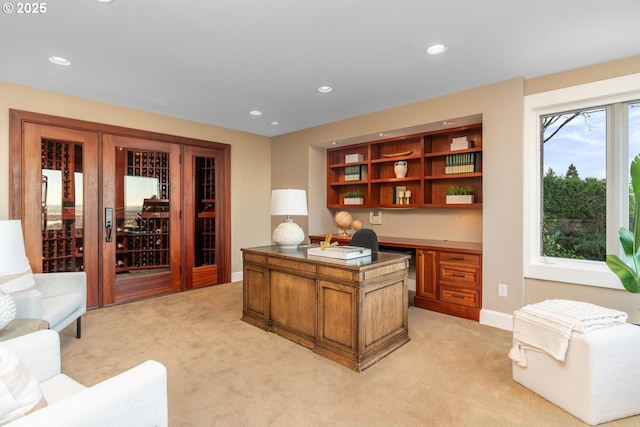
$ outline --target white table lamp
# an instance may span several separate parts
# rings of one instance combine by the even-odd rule
[[[272,190],[271,201],[271,215],[286,215],[287,217],[284,221],[275,228],[272,234],[272,240],[283,249],[288,250],[295,249],[305,238],[304,231],[289,217],[292,215],[308,215],[307,207],[306,190],[288,189],[279,189],[277,190]]]
[[[2,220],[0,223],[0,237],[2,240],[2,244],[0,244],[0,276],[14,274],[19,272],[23,272],[30,269],[29,261],[26,255],[22,229],[20,220]]]

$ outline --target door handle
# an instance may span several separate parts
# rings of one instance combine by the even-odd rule
[[[107,243],[112,241],[113,215],[113,208],[105,208],[105,214],[104,221],[106,237],[105,239]]]

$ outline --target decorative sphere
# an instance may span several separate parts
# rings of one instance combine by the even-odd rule
[[[353,223],[353,219],[352,215],[348,212],[344,211],[340,211],[335,214],[334,219],[335,224],[342,230],[347,230],[351,228]]]
[[[363,224],[362,221],[358,220],[354,220],[352,224],[352,226],[353,230],[357,231],[363,228]]]

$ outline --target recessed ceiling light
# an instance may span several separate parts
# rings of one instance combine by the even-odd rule
[[[443,44],[435,44],[426,49],[426,53],[430,55],[438,55],[443,53],[447,51],[448,50],[448,46]]]
[[[333,91],[333,88],[329,86],[321,86],[316,90],[321,93],[329,93]]]
[[[249,114],[253,116],[261,116],[262,114],[262,112],[257,110],[251,110]]]
[[[112,3],[116,0],[96,0],[97,2],[106,4],[107,3]]]
[[[279,124],[279,122],[277,121],[272,121],[269,123],[273,126],[278,126]]]
[[[171,105],[170,104],[170,102],[168,100],[159,98],[155,98],[150,100],[153,105],[159,106],[163,106],[163,107]]]
[[[48,58],[49,61],[57,65],[66,66],[70,66],[72,62],[65,58],[57,56],[52,56]]]

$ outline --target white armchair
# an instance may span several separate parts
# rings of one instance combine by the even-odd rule
[[[90,387],[83,386],[61,372],[60,342],[58,333],[51,330],[42,330],[0,343],[0,347],[16,355],[40,384],[40,389],[47,401],[47,406],[8,423],[9,427],[36,427],[40,426],[55,427],[100,427],[151,426],[164,427],[168,426],[167,369],[161,363],[150,360],[118,375]]]
[[[76,320],[76,337],[81,338],[81,317],[86,311],[86,274],[82,272],[66,272],[39,274],[32,274],[25,250],[21,224],[19,220],[5,220],[0,222],[0,284],[0,291],[9,294],[14,300],[16,304],[16,318],[34,318],[46,320],[50,328],[59,332]]]

